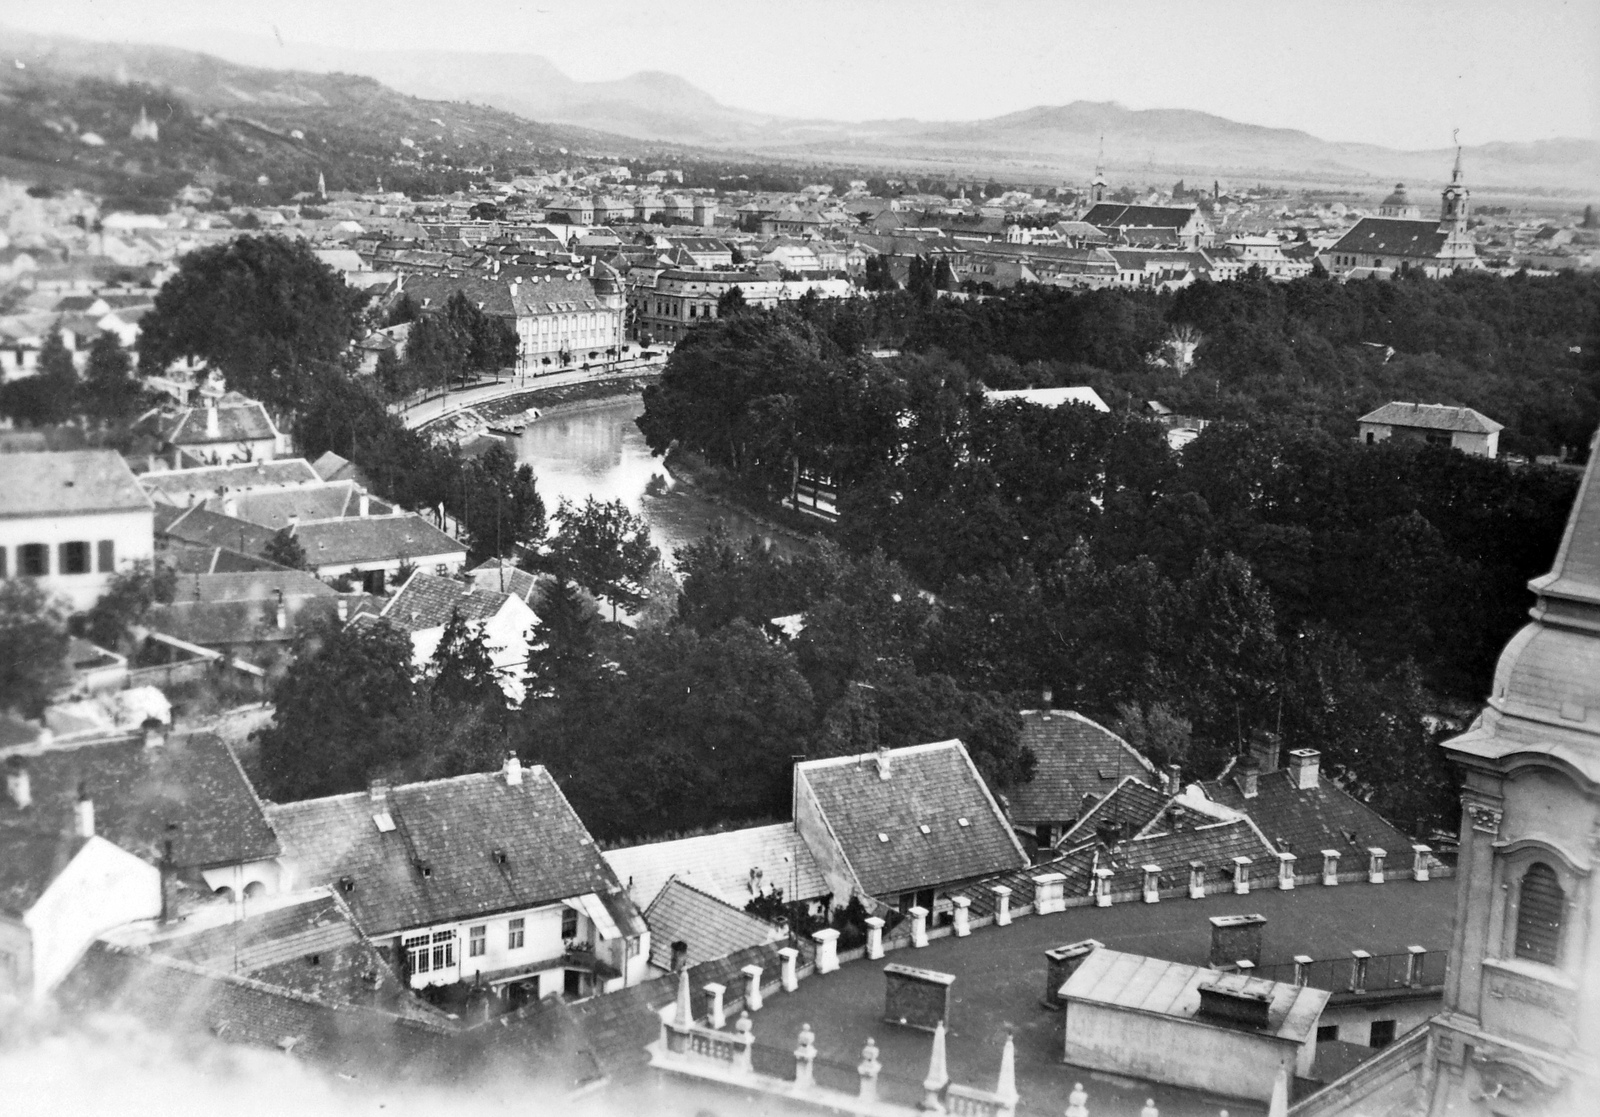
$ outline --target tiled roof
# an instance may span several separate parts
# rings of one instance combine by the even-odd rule
[[[453,1025],[372,1007],[337,1004],[250,976],[224,973],[137,947],[123,947],[95,942],[57,992],[57,999],[70,1007],[125,1013],[156,1029],[204,1035],[285,1052],[349,1075],[452,1077],[460,1059]]]
[[[524,767],[521,785],[508,785],[501,774],[477,774],[399,786],[388,791],[388,812],[396,826],[381,832],[373,819],[378,812],[367,792],[267,806],[301,885],[334,885],[348,877],[353,887],[339,893],[369,934],[382,935],[414,927],[523,908],[588,894],[621,894],[621,887],[580,820],[544,767]]]
[[[1439,222],[1369,217],[1361,220],[1334,245],[1330,252],[1435,258],[1439,256],[1449,234],[1441,230]]]
[[[739,908],[752,897],[752,877],[758,872],[757,888],[779,888],[787,901],[818,899],[830,891],[810,851],[792,823],[779,823],[607,851],[604,856],[639,905],[649,905],[669,878],[674,877]]]
[[[453,611],[459,612],[464,621],[474,622],[487,620],[497,615],[511,595],[491,590],[478,589],[475,583],[468,583],[419,571],[415,572],[387,604],[381,616],[402,631],[411,632],[442,627],[448,622]]]
[[[391,560],[396,558],[419,559],[466,554],[465,545],[447,535],[419,516],[408,514],[366,518],[352,517],[298,525],[294,534],[306,555],[308,565],[315,567]]]
[[[1322,849],[1339,849],[1343,854],[1365,857],[1368,847],[1379,846],[1395,856],[1409,851],[1412,840],[1323,775],[1314,789],[1296,790],[1287,769],[1260,773],[1255,798],[1245,799],[1237,774],[1200,784],[1209,799],[1249,816],[1279,850],[1296,854],[1306,872],[1308,859],[1314,862]]]
[[[178,545],[165,547],[160,556],[160,564],[180,575],[227,573],[245,573],[257,571],[276,571],[284,568],[263,558],[248,555],[221,547],[208,547],[201,545],[185,545],[180,541]]]
[[[871,754],[805,762],[796,766],[795,776],[807,786],[862,887],[869,895],[882,896],[1001,871],[1026,864],[1028,859],[959,740],[889,750],[890,778],[880,779],[877,757]]]
[[[153,605],[142,623],[151,630],[207,647],[256,642],[292,640],[309,623],[337,616],[338,594],[332,587],[304,571],[281,569],[235,573],[192,574],[178,578],[173,603]],[[277,628],[277,609],[280,591],[286,615],[285,628]]]
[[[1082,218],[1083,222],[1100,229],[1128,226],[1139,227],[1182,228],[1198,215],[1193,207],[1169,207],[1125,205],[1118,203],[1099,203],[1091,208]]]
[[[29,517],[146,510],[153,506],[121,455],[111,450],[82,450],[58,452],[32,452],[0,454],[0,518]]]
[[[1063,710],[1023,711],[1020,743],[1032,751],[1036,761],[1033,781],[1006,789],[1005,795],[1012,820],[1018,824],[1074,822],[1079,816],[1088,797],[1099,798],[1109,794],[1124,775],[1152,776],[1155,770],[1148,760],[1111,731],[1076,712]]]
[[[1391,402],[1359,418],[1359,422],[1424,429],[1488,434],[1503,430],[1505,426],[1468,407],[1456,407],[1443,405]]]
[[[1092,836],[1103,827],[1112,827],[1130,835],[1137,833],[1162,814],[1171,797],[1134,776],[1127,776],[1119,783],[1114,790],[1089,807],[1063,839],[1070,843],[1076,836]]]
[[[276,530],[288,526],[291,520],[310,521],[359,516],[359,485],[350,479],[302,486],[282,490],[248,492],[211,497],[205,502],[208,509]],[[368,513],[374,516],[388,515],[394,510],[388,505],[369,496]]]
[[[253,400],[227,401],[219,400],[215,406],[217,433],[209,431],[209,407],[191,407],[157,415],[154,424],[161,437],[171,445],[202,445],[220,442],[228,443],[274,439],[278,433],[263,404]]]
[[[19,919],[29,911],[82,847],[86,840],[65,832],[37,833],[4,833],[4,856],[0,858],[0,912]]]
[[[1238,819],[1152,834],[1100,847],[1098,861],[1074,874],[1069,873],[1068,894],[1087,894],[1093,882],[1093,868],[1112,868],[1112,890],[1119,893],[1137,890],[1142,886],[1144,864],[1155,864],[1162,868],[1160,888],[1182,888],[1188,880],[1191,862],[1203,862],[1209,892],[1220,881],[1232,881],[1233,858],[1242,856],[1253,859],[1252,876],[1257,883],[1272,879],[1277,870],[1274,852],[1248,820]]]
[[[671,968],[673,942],[687,943],[689,964],[722,958],[742,949],[786,938],[782,930],[674,877],[669,879],[643,915],[651,934],[650,964],[664,971]]]
[[[352,481],[370,490],[371,486],[368,479],[360,467],[330,450],[326,452],[310,465],[312,469],[323,481]]]
[[[225,490],[245,490],[316,482],[320,479],[313,467],[302,458],[292,458],[185,469],[147,472],[139,476],[139,483],[158,500],[180,505],[189,503],[190,494],[205,495]]]
[[[259,525],[211,511],[199,505],[194,505],[171,517],[163,511],[161,518],[168,522],[156,526],[156,534],[185,543],[206,547],[221,547],[252,555],[259,555],[273,538],[275,531]]]
[[[228,746],[213,733],[171,734],[162,745],[147,748],[141,735],[137,735],[12,750],[29,773],[33,805],[20,810],[9,797],[0,799],[0,830],[58,831],[66,827],[81,789],[94,802],[96,834],[152,863],[159,860],[165,840],[172,840],[174,859],[181,870],[239,863],[276,857],[280,847],[248,780]]]
[[[479,589],[500,591],[518,597],[530,605],[536,604],[539,585],[538,578],[507,560],[496,558],[485,562],[467,572]]]

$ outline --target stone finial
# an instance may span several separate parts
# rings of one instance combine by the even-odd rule
[[[736,1046],[733,1065],[735,1072],[746,1074],[753,1073],[752,1049],[753,1045],[753,1026],[748,1011],[743,1011],[734,1026]]]
[[[741,972],[745,975],[747,982],[745,1002],[748,1012],[759,1011],[763,1006],[761,983],[763,968],[753,963],[742,968]]]
[[[996,1096],[1007,1109],[1014,1109],[1019,1099],[1016,1083],[1015,1048],[1013,1035],[1008,1033],[1002,1052],[1000,1068],[995,1092]]]
[[[966,937],[970,935],[970,898],[963,896],[954,896],[952,900],[954,911],[954,937]]]
[[[1160,1117],[1159,1111],[1154,1102],[1153,1098],[1147,1098],[1145,1103],[1140,1112],[1140,1117]]]
[[[781,959],[780,982],[782,989],[786,992],[795,992],[798,987],[797,965],[798,951],[792,947],[784,947],[777,951]]]
[[[944,1113],[944,1107],[939,1095],[949,1083],[946,1049],[946,1033],[944,1023],[941,1021],[936,1023],[932,1041],[929,1068],[923,1083],[924,1095],[920,1106],[924,1111]]]
[[[928,945],[927,926],[928,910],[917,904],[907,909],[912,921],[912,948],[923,948]]]
[[[724,1002],[726,987],[722,984],[713,982],[704,985],[703,990],[707,995],[709,1001],[708,1016],[709,1027],[723,1029],[726,1025]]]
[[[674,1026],[680,1028],[687,1028],[693,1025],[693,1019],[690,994],[689,972],[687,968],[679,970],[679,977],[674,1016]]]
[[[879,960],[884,956],[883,943],[883,930],[886,922],[883,918],[875,916],[869,916],[864,921],[867,927],[867,935],[866,952],[869,959]]]
[[[798,1045],[794,1052],[796,1063],[795,1085],[799,1088],[805,1088],[814,1085],[814,1063],[818,1053],[815,1044],[815,1035],[808,1023],[803,1023],[798,1036]]]
[[[995,925],[1000,926],[1007,926],[1012,922],[1010,908],[1011,888],[1004,885],[997,885],[990,888],[996,898],[996,904]]]
[[[1088,1117],[1087,1100],[1087,1095],[1081,1082],[1075,1083],[1069,1096],[1066,1117]]]
[[[859,1077],[859,1097],[866,1101],[877,1101],[877,1079],[883,1067],[879,1059],[879,1051],[873,1039],[869,1037],[862,1051],[862,1060],[857,1068]]]

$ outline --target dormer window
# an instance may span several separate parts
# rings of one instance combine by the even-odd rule
[[[495,848],[492,852],[493,861],[498,865],[505,865],[507,862],[507,854],[503,848]]]
[[[432,872],[431,864],[424,860],[417,860],[416,866],[421,875],[425,878],[431,878]]]
[[[923,835],[927,835],[931,833],[930,827],[924,823],[918,826],[920,831]]]
[[[888,843],[889,837],[887,833],[883,832],[878,832],[878,840],[882,843]]]
[[[353,892],[355,884],[353,877],[347,876],[341,876],[338,880],[339,890],[347,894]]]
[[[970,824],[968,818],[964,817],[959,817],[957,821],[959,826],[966,829]]]

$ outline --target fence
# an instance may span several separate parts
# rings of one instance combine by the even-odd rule
[[[1359,951],[1346,958],[1335,958],[1261,966],[1252,971],[1251,975],[1285,983],[1303,985],[1336,993],[1364,993],[1437,988],[1443,986],[1448,963],[1448,951],[1417,951],[1372,956]]]

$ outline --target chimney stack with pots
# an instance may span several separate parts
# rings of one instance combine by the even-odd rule
[[[365,518],[370,515],[370,500],[369,493],[364,489],[358,489],[358,517]]]
[[[507,786],[521,786],[523,777],[523,771],[520,760],[515,753],[508,755],[504,763],[503,772]]]
[[[19,757],[12,757],[7,761],[6,781],[7,793],[14,806],[20,809],[28,809],[32,804],[30,774],[24,762]]]
[[[219,420],[215,397],[206,396],[206,437],[213,439],[219,438],[220,433]]]
[[[142,726],[144,747],[148,749],[159,748],[165,744],[166,730],[162,722],[152,717],[146,719]]]
[[[684,941],[678,940],[671,943],[671,956],[670,967],[672,972],[676,973],[688,969],[688,944]]]
[[[1239,786],[1244,799],[1252,799],[1258,796],[1260,771],[1254,757],[1244,758],[1241,764],[1238,779]]]
[[[75,806],[75,833],[77,837],[86,839],[95,836],[95,812],[93,800],[89,796],[86,789],[80,785]]]
[[[1289,752],[1289,773],[1291,786],[1298,790],[1313,790],[1319,788],[1320,752],[1312,749],[1298,749]]]
[[[1280,766],[1281,746],[1277,734],[1263,729],[1252,730],[1250,745],[1250,754],[1261,772],[1268,773],[1278,770]]]
[[[274,618],[276,628],[281,631],[287,630],[288,624],[288,616],[286,604],[282,588],[275,590],[275,603]]]
[[[890,751],[887,746],[881,746],[877,749],[875,761],[879,780],[888,780],[891,776],[891,764]]]

